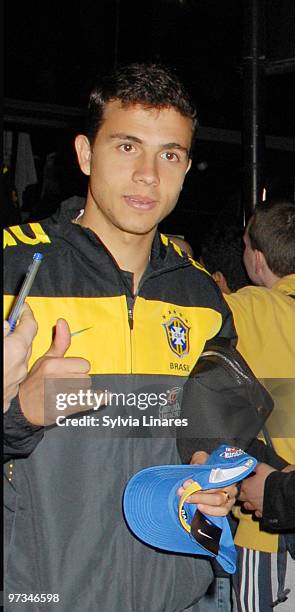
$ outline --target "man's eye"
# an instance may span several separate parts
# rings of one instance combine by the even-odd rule
[[[130,152],[134,152],[135,148],[134,145],[133,145],[129,143],[124,143],[119,146],[119,149],[123,151],[124,152],[128,153]]]
[[[176,162],[179,161],[179,157],[176,153],[169,151],[167,151],[161,154],[161,156],[162,158],[167,160],[168,161]]]

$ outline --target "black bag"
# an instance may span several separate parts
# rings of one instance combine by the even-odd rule
[[[235,447],[246,449],[261,430],[273,407],[273,401],[269,393],[257,379],[239,352],[229,344],[227,339],[220,339],[207,342],[203,351],[184,386],[181,407],[181,419],[188,419],[188,427],[181,427],[177,432],[177,444],[182,463],[188,463],[196,450],[202,449],[210,453],[223,442]]]

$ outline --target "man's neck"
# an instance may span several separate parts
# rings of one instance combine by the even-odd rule
[[[77,224],[90,229],[96,234],[114,258],[121,270],[128,271],[134,274],[134,293],[136,293],[140,280],[148,264],[150,257],[152,243],[156,232],[156,228],[146,234],[131,234],[123,231],[108,222],[103,218],[97,219],[94,214],[90,214],[86,207],[84,213],[76,221]]]
[[[263,272],[260,277],[261,285],[269,289],[271,289],[274,284],[280,279],[280,277],[276,275],[267,267],[267,268],[263,270]]]

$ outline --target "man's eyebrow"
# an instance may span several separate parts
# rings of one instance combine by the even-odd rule
[[[113,139],[128,140],[136,142],[142,144],[143,142],[140,138],[124,133],[114,133],[110,135],[110,138]]]
[[[115,133],[110,135],[110,138],[113,139],[127,140],[135,142],[141,144],[143,144],[143,140],[135,136],[124,133]],[[171,143],[160,144],[159,147],[161,149],[177,149],[186,153],[187,157],[189,154],[189,149],[175,142],[169,142]]]
[[[188,148],[181,145],[178,143],[172,142],[170,143],[169,143],[161,145],[161,148],[166,149],[177,149],[186,153],[188,157],[189,153],[189,149]]]

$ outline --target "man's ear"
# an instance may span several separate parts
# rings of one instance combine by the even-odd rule
[[[91,149],[90,144],[88,138],[84,135],[78,135],[75,140],[75,148],[80,168],[83,173],[88,176],[90,175],[91,155]]]
[[[261,251],[255,249],[254,251],[255,261],[255,272],[258,276],[264,270],[266,262],[264,255]]]

